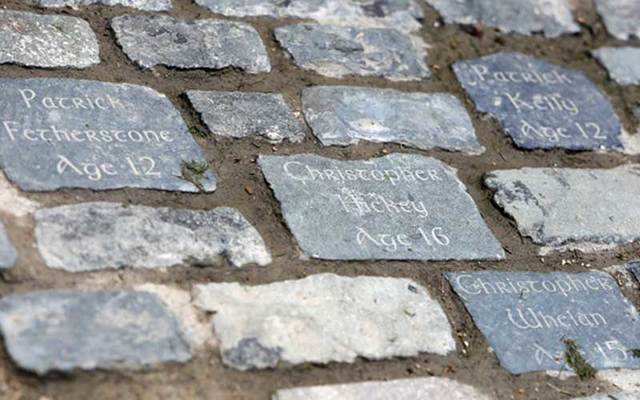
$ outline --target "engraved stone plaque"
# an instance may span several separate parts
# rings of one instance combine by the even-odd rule
[[[513,373],[518,374],[535,371],[569,369],[565,361],[565,340],[573,340],[588,363],[596,369],[623,368],[640,368],[640,359],[633,356],[630,350],[640,348],[640,321],[636,309],[622,294],[615,280],[608,274],[601,272],[575,273],[549,273],[484,271],[474,272],[446,273],[447,278],[493,349],[503,367]]]
[[[0,80],[0,158],[7,176],[22,189],[32,191],[48,191],[64,188],[112,189],[128,187],[193,192],[215,190],[215,175],[210,171],[203,171],[207,166],[202,150],[193,139],[179,113],[165,96],[149,88],[135,85],[81,80],[49,79],[20,79],[16,80]],[[198,173],[189,173],[189,180],[184,175],[185,165],[199,164]]]

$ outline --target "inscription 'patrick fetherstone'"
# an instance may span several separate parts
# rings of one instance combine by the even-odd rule
[[[549,148],[562,148],[574,150],[617,149],[623,148],[620,140],[621,126],[610,102],[592,82],[582,73],[557,66],[532,57],[517,53],[499,53],[474,60],[457,62],[453,67],[456,76],[472,99],[479,111],[488,113],[499,120],[507,133],[514,141],[516,146],[526,149]]]
[[[463,300],[478,327],[494,350],[503,367],[516,374],[528,372],[569,368],[566,364],[564,356],[565,347],[564,340],[574,340],[588,363],[598,369],[621,368],[640,368],[640,358],[635,358],[630,350],[640,348],[640,337],[636,334],[640,329],[640,320],[636,309],[622,294],[614,279],[610,275],[601,272],[579,273],[560,273],[500,272],[472,272],[446,273],[447,278],[456,292]]]
[[[5,172],[22,190],[43,191],[70,188],[110,189],[129,187],[195,192],[200,190],[211,191],[215,190],[215,177],[209,170],[200,176],[199,186],[180,177],[184,163],[193,161],[204,162],[204,155],[193,139],[179,113],[165,96],[149,88],[127,84],[116,84],[93,81],[54,79],[22,79],[18,80],[0,80],[0,154]]]
[[[435,159],[416,155],[395,154],[375,159],[359,161],[340,161],[307,154],[289,156],[260,156],[259,164],[282,207],[285,220],[306,255],[316,258],[339,260],[396,259],[420,260],[475,259],[503,259],[504,255],[502,248],[482,219],[473,201],[451,167]]]

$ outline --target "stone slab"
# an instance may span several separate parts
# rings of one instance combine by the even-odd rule
[[[417,0],[366,0],[362,1],[352,0],[310,0],[285,2],[278,0],[195,0],[198,4],[216,13],[234,17],[265,16],[280,18],[291,17],[295,18],[310,19],[326,24],[336,24],[366,27],[392,27],[405,31],[415,31],[421,28],[420,20],[424,17]]]
[[[7,233],[4,225],[0,222],[0,269],[5,269],[10,268],[14,266],[17,260],[17,252],[15,248],[11,242]]]
[[[216,69],[237,68],[249,73],[269,72],[271,69],[270,62],[263,43],[257,31],[247,23],[210,19],[186,20],[163,16],[128,15],[113,18],[112,25],[118,43],[129,58],[143,68],[151,68],[158,65],[185,69],[194,68]]]
[[[239,267],[249,264],[267,265],[272,261],[263,239],[237,209],[221,208],[205,211],[169,208],[156,208],[99,202],[70,205],[38,210],[35,214],[35,232],[38,248],[47,266],[73,272],[122,267],[155,268],[169,267],[179,264],[189,264],[201,266],[220,264],[222,258],[226,258],[234,266]]]
[[[278,143],[285,139],[296,142],[302,141],[305,133],[300,123],[293,115],[291,110],[281,94],[245,92],[199,91],[195,90],[186,92],[189,100],[211,132],[216,135],[240,138],[251,136],[261,136],[274,143]]]
[[[341,86],[318,86],[303,89],[302,101],[305,117],[313,132],[323,145],[344,145],[357,144],[360,140],[381,143],[397,143],[421,149],[439,148],[454,151],[460,151],[472,154],[480,154],[485,150],[477,140],[474,128],[466,109],[456,97],[447,93],[410,93],[389,89]]]
[[[601,394],[597,394],[592,396],[576,398],[573,400],[640,400],[640,393],[628,393],[623,393]]]
[[[607,70],[610,78],[620,85],[640,85],[640,48],[626,47],[612,48],[614,47],[604,47],[592,52],[598,60]]]
[[[595,0],[596,8],[602,18],[609,33],[617,39],[626,40],[633,38],[640,38],[640,3],[635,0]]]
[[[76,7],[93,5],[110,6],[121,6],[133,8],[145,11],[169,11],[172,7],[171,0],[36,0],[37,4],[44,7],[60,8],[61,7]]]
[[[423,351],[443,355],[455,350],[456,346],[447,317],[441,307],[423,287],[408,279],[372,277],[343,277],[333,274],[316,274],[303,279],[278,282],[259,286],[244,286],[237,283],[215,283],[194,286],[194,303],[203,310],[214,312],[213,324],[224,363],[238,370],[270,368],[282,363],[295,364],[307,363],[352,362],[358,357],[369,359],[383,359],[414,356]]]
[[[627,264],[627,268],[633,275],[640,284],[640,260],[635,260],[628,263]]]
[[[640,348],[640,338],[637,334],[640,328],[640,319],[635,308],[623,295],[615,280],[605,272],[567,273],[555,272],[549,273],[484,271],[451,273],[445,274],[455,291],[462,299],[472,318],[495,352],[502,366],[512,373],[521,374],[526,372],[570,369],[565,360],[565,339],[574,341],[588,363],[596,369],[627,368],[640,368],[640,358],[633,357],[629,350]]]
[[[183,362],[191,358],[190,347],[181,330],[177,321],[156,296],[149,293],[123,290],[113,290],[95,291],[49,290],[9,296],[0,300],[0,327],[9,355],[20,368],[42,374],[52,371],[70,372],[77,369],[81,370],[125,368],[140,368],[168,361]]]
[[[33,79],[0,80],[0,159],[7,177],[25,191],[49,191],[64,188],[112,189],[128,187],[194,192],[200,191],[199,186],[182,178],[183,164],[195,161],[205,163],[204,154],[189,132],[179,113],[166,97],[150,88],[128,84],[116,84],[94,81],[39,78]],[[215,190],[216,182],[213,172],[207,171],[201,175],[200,185],[202,190],[209,192]]]
[[[531,238],[535,243],[553,247],[595,245],[620,245],[640,240],[640,201],[640,165],[630,164],[611,169],[529,168],[493,171],[485,177],[485,183],[494,193],[494,203],[515,220],[521,235]]]
[[[96,36],[88,23],[84,20],[76,17],[53,15],[43,15],[33,13],[0,9],[0,64],[9,63],[33,67],[54,68],[62,67],[81,68],[86,68],[100,63],[99,48]]]
[[[620,138],[621,128],[620,122],[608,98],[581,72],[565,68],[519,53],[498,53],[477,59],[457,62],[453,67],[456,76],[475,104],[477,109],[498,119],[517,147],[525,149],[541,149],[560,148],[576,150],[622,149]]]
[[[486,225],[462,182],[458,180],[455,170],[436,159],[417,155],[395,154],[369,160],[353,161],[341,161],[307,154],[288,156],[260,156],[258,163],[282,208],[284,218],[304,253],[309,257],[333,260],[363,260],[390,259],[397,260],[504,259],[503,249]]]
[[[429,377],[429,378],[402,379],[387,381],[374,381],[358,383],[305,387],[280,390],[273,396],[272,400],[432,400],[440,399],[455,400],[489,400],[489,398],[471,386],[446,378]]]
[[[351,74],[355,75],[384,77],[391,80],[404,81],[419,80],[430,77],[430,72],[425,62],[426,54],[424,43],[418,38],[390,28],[364,28],[329,25],[298,24],[275,28],[275,37],[282,46],[293,58],[295,63],[301,68],[314,71],[321,75],[338,78]]]
[[[446,23],[451,23],[468,25],[481,24],[496,28],[503,32],[527,35],[542,33],[547,37],[553,38],[564,34],[580,32],[580,27],[575,23],[568,0],[468,0],[464,1],[456,0],[425,0],[438,11]]]

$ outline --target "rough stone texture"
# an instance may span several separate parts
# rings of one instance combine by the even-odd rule
[[[362,140],[380,143],[397,143],[421,149],[439,148],[475,154],[483,153],[484,149],[477,140],[472,123],[464,107],[455,96],[445,93],[408,93],[390,89],[338,86],[318,86],[304,89],[302,99],[305,116],[314,133],[324,145],[344,145],[355,144]]]
[[[172,7],[171,0],[36,0],[36,3],[41,6],[58,8],[67,6],[74,7],[93,5],[114,6],[123,6],[146,11],[169,11]]]
[[[640,359],[632,356],[629,350],[640,348],[640,338],[637,334],[640,328],[640,319],[634,306],[622,294],[615,280],[605,272],[573,273],[549,273],[484,271],[475,272],[445,273],[447,278],[456,292],[462,299],[477,326],[486,338],[504,368],[515,374],[537,371],[570,369],[564,358],[566,347],[564,340],[573,340],[589,364],[598,369],[623,368],[640,368]]]
[[[306,363],[352,362],[358,357],[369,359],[383,359],[399,356],[413,356],[422,351],[445,355],[456,348],[448,320],[441,307],[423,287],[408,279],[372,277],[349,278],[331,274],[318,274],[299,280],[284,281],[260,286],[242,286],[237,283],[214,283],[196,286],[194,290],[195,304],[204,310],[215,312],[213,323],[224,363],[234,368],[242,370],[274,367],[281,362],[296,364]]]
[[[613,48],[611,47],[605,47],[594,51],[593,53],[600,62],[604,65],[608,72],[611,79],[621,85],[640,85],[640,48],[626,47]]]
[[[580,27],[574,21],[569,4],[566,0],[467,0],[463,1],[457,0],[425,0],[441,14],[445,22],[470,25],[479,23],[494,27],[504,32],[513,32],[528,35],[541,32],[547,37],[557,37],[562,34],[580,32]]]
[[[0,302],[0,327],[9,354],[19,367],[41,374],[51,371],[69,372],[75,369],[88,370],[98,368],[137,368],[168,361],[184,362],[191,358],[189,345],[185,339],[174,316],[167,311],[158,298],[150,293],[120,290],[90,291],[51,290],[4,297]]]
[[[424,43],[418,38],[393,29],[344,27],[331,25],[298,24],[275,28],[275,35],[280,44],[292,55],[295,62],[301,68],[314,71],[322,75],[339,78],[349,74],[368,76],[378,76],[400,81],[417,80],[430,77],[430,72],[425,62],[426,54]]]
[[[251,263],[266,265],[272,261],[260,235],[237,210],[230,208],[218,208],[208,211],[199,211],[183,209],[128,206],[116,203],[84,203],[39,210],[35,213],[36,227],[35,231],[38,247],[42,256],[49,267],[73,271],[81,271],[132,266],[146,268],[168,267],[183,263],[199,265],[219,264],[221,256],[227,257],[236,268]]]
[[[191,161],[206,162],[202,151],[193,139],[179,113],[165,96],[149,88],[135,85],[79,80],[49,79],[31,79],[0,80],[0,155],[6,175],[23,190],[46,191],[67,188],[111,189],[129,187],[195,192],[201,190],[197,185],[182,178],[182,164]],[[210,171],[206,171],[199,183],[203,191],[215,191],[215,175]]]
[[[640,283],[640,260],[635,260],[637,261],[632,261],[627,264],[627,266],[628,270],[632,273],[639,283]]]
[[[640,3],[636,0],[595,0],[596,7],[604,22],[607,29],[610,34],[618,39],[627,40],[633,37],[640,38]]]
[[[516,221],[521,235],[529,237],[536,243],[553,247],[583,245],[587,244],[616,245],[628,243],[640,239],[640,164],[630,164],[611,169],[529,168],[494,171],[486,176],[485,183],[494,192],[494,202]]]
[[[610,394],[599,394],[591,396],[585,397],[576,398],[573,400],[640,400],[640,393],[614,393]]]
[[[4,226],[1,222],[0,225],[0,269],[12,268],[15,264],[17,259],[17,253],[15,248],[11,242]]]
[[[562,148],[574,150],[619,149],[623,146],[620,141],[621,124],[609,100],[582,72],[568,69],[519,53],[499,53],[477,59],[457,62],[453,67],[456,76],[472,99],[479,111],[488,113],[499,120],[507,133],[514,141],[516,146],[526,149],[551,148]]]
[[[388,381],[374,381],[359,383],[305,387],[281,390],[276,393],[272,400],[428,400],[432,399],[463,400],[488,400],[490,399],[471,386],[459,383],[452,379],[431,377],[431,378],[404,379]]]
[[[21,218],[29,215],[35,211],[39,207],[39,203],[24,196],[24,194],[13,186],[7,179],[4,173],[0,173],[0,211],[4,212],[16,217]],[[19,219],[15,222],[20,223],[24,221],[24,220]]]
[[[281,94],[246,92],[192,91],[188,91],[187,95],[194,108],[199,112],[204,122],[213,134],[238,138],[256,135],[264,137],[270,141],[277,143],[285,139],[297,142],[302,140],[305,133],[300,123],[296,120]]]
[[[209,9],[213,12],[229,16],[241,17],[252,16],[291,17],[307,19],[313,19],[321,23],[330,24],[343,24],[353,26],[387,26],[406,31],[414,31],[420,29],[423,13],[417,1],[410,0],[310,0],[285,2],[278,0],[195,0],[198,4]]]
[[[246,23],[210,19],[184,20],[166,16],[127,15],[113,18],[112,25],[118,42],[130,59],[142,67],[149,68],[159,65],[181,68],[206,68],[211,69],[238,68],[250,73],[270,72],[271,68],[264,44],[256,30]]]
[[[258,161],[261,168],[282,207],[285,220],[305,254],[315,258],[338,260],[398,259],[407,260],[504,259],[502,247],[487,227],[463,184],[458,180],[454,169],[435,159],[416,155],[398,154],[362,161],[340,161],[308,154],[289,156],[261,156]]]
[[[99,46],[95,35],[88,23],[82,19],[68,16],[46,15],[0,9],[0,63],[12,63],[26,66],[52,68],[59,67],[87,68],[100,62],[99,55]]]

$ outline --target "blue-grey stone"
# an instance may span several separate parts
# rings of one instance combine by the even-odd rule
[[[202,266],[220,264],[223,257],[228,259],[232,266],[241,267],[247,264],[267,265],[272,261],[263,240],[253,226],[235,209],[222,207],[204,211],[169,208],[158,208],[124,205],[117,203],[96,202],[70,205],[38,210],[35,214],[35,232],[38,248],[47,266],[74,272],[122,267],[155,268],[170,267],[182,263]]]
[[[640,400],[640,393],[624,392],[622,393],[600,394],[592,395],[594,396],[583,397],[572,399],[575,400]]]
[[[0,80],[0,160],[8,177],[22,189],[32,191],[48,191],[64,188],[113,189],[127,187],[193,192],[215,190],[215,175],[210,171],[197,175],[199,182],[183,178],[184,165],[193,161],[205,163],[204,154],[189,132],[179,113],[166,97],[150,88],[128,84],[117,84],[94,81],[40,78],[32,79]]]
[[[397,260],[504,259],[504,253],[500,244],[488,228],[462,182],[458,180],[454,169],[434,158],[407,154],[394,154],[369,160],[343,161],[325,158],[310,154],[300,154],[289,156],[259,156],[259,165],[282,207],[284,218],[304,253],[313,258],[336,260],[359,260],[392,259]]]
[[[455,96],[447,93],[408,93],[390,89],[341,86],[318,86],[304,89],[302,99],[304,114],[313,132],[324,145],[344,145],[355,144],[362,140],[380,143],[397,143],[421,149],[438,148],[475,154],[483,153],[484,149],[477,140],[473,126],[466,109]]]
[[[532,168],[493,171],[485,176],[485,185],[494,192],[494,203],[515,220],[522,236],[530,237],[535,243],[555,247],[583,248],[588,249],[598,245],[613,246],[625,244],[640,240],[640,164],[629,164],[611,169]]]
[[[640,3],[636,0],[595,0],[597,10],[603,19],[608,32],[617,39],[627,40],[633,37],[640,38]]]
[[[568,69],[519,53],[500,53],[476,59],[458,62],[453,66],[456,76],[475,104],[477,109],[498,119],[517,147],[528,149],[538,149],[561,148],[573,150],[617,149],[623,147],[620,140],[621,124],[608,98],[581,72]]]
[[[36,0],[37,4],[44,7],[50,7],[54,8],[65,7],[76,7],[92,5],[115,6],[121,6],[133,8],[146,11],[169,11],[172,7],[171,0]]]
[[[0,327],[9,355],[20,368],[42,374],[52,371],[69,372],[78,369],[140,368],[168,361],[184,362],[191,358],[190,346],[175,316],[168,311],[159,298],[150,293],[124,290],[83,291],[65,290],[49,290],[5,297],[0,302]]]
[[[88,23],[84,20],[76,17],[53,15],[44,15],[26,12],[7,10],[0,9],[0,64],[10,63],[34,67],[54,68],[59,67],[87,68],[100,62],[99,55],[99,48],[96,36]]]
[[[508,33],[513,32],[528,35],[541,32],[547,37],[557,37],[562,34],[579,32],[580,27],[575,23],[567,0],[435,0],[425,0],[439,12],[447,23],[468,24],[466,25],[481,23]]]
[[[627,268],[634,276],[639,283],[640,283],[640,260],[636,260],[628,263],[627,264]]]
[[[290,17],[315,20],[322,23],[333,23],[348,24],[352,26],[387,26],[407,31],[418,30],[421,26],[419,22],[424,15],[417,1],[413,0],[315,0],[293,1],[269,0],[196,0],[196,3],[216,13],[234,17],[265,16],[281,18]]]
[[[339,78],[350,74],[368,76],[377,76],[399,81],[418,80],[430,77],[430,72],[425,62],[426,52],[419,38],[408,35],[394,29],[384,28],[364,28],[327,25],[299,24],[275,28],[275,35],[280,44],[292,55],[295,62],[301,68],[314,71],[322,75]]]
[[[0,223],[0,269],[4,269],[13,267],[17,260],[17,252],[15,248],[11,242],[9,238],[4,225]]]
[[[300,123],[293,115],[281,94],[245,92],[199,91],[195,90],[186,93],[189,100],[211,132],[216,135],[240,138],[251,136],[261,136],[276,144],[284,139],[298,142],[302,140],[305,133]]]
[[[128,15],[113,18],[112,25],[117,41],[129,58],[143,68],[150,68],[159,65],[181,68],[204,68],[211,69],[238,68],[250,73],[270,72],[270,62],[263,43],[257,31],[251,26],[245,23],[211,19],[186,20],[165,16]]]
[[[607,70],[611,79],[621,85],[640,85],[640,48],[626,47],[612,48],[614,47],[604,47],[592,52],[596,57],[604,66]]]
[[[636,309],[623,295],[615,280],[604,272],[572,273],[553,272],[549,273],[484,271],[472,272],[446,273],[446,277],[462,300],[477,326],[485,337],[504,368],[515,374],[537,371],[570,369],[565,360],[566,340],[573,340],[588,363],[596,369],[627,368],[640,368],[640,358],[633,357],[630,350],[640,348],[640,320]]]

